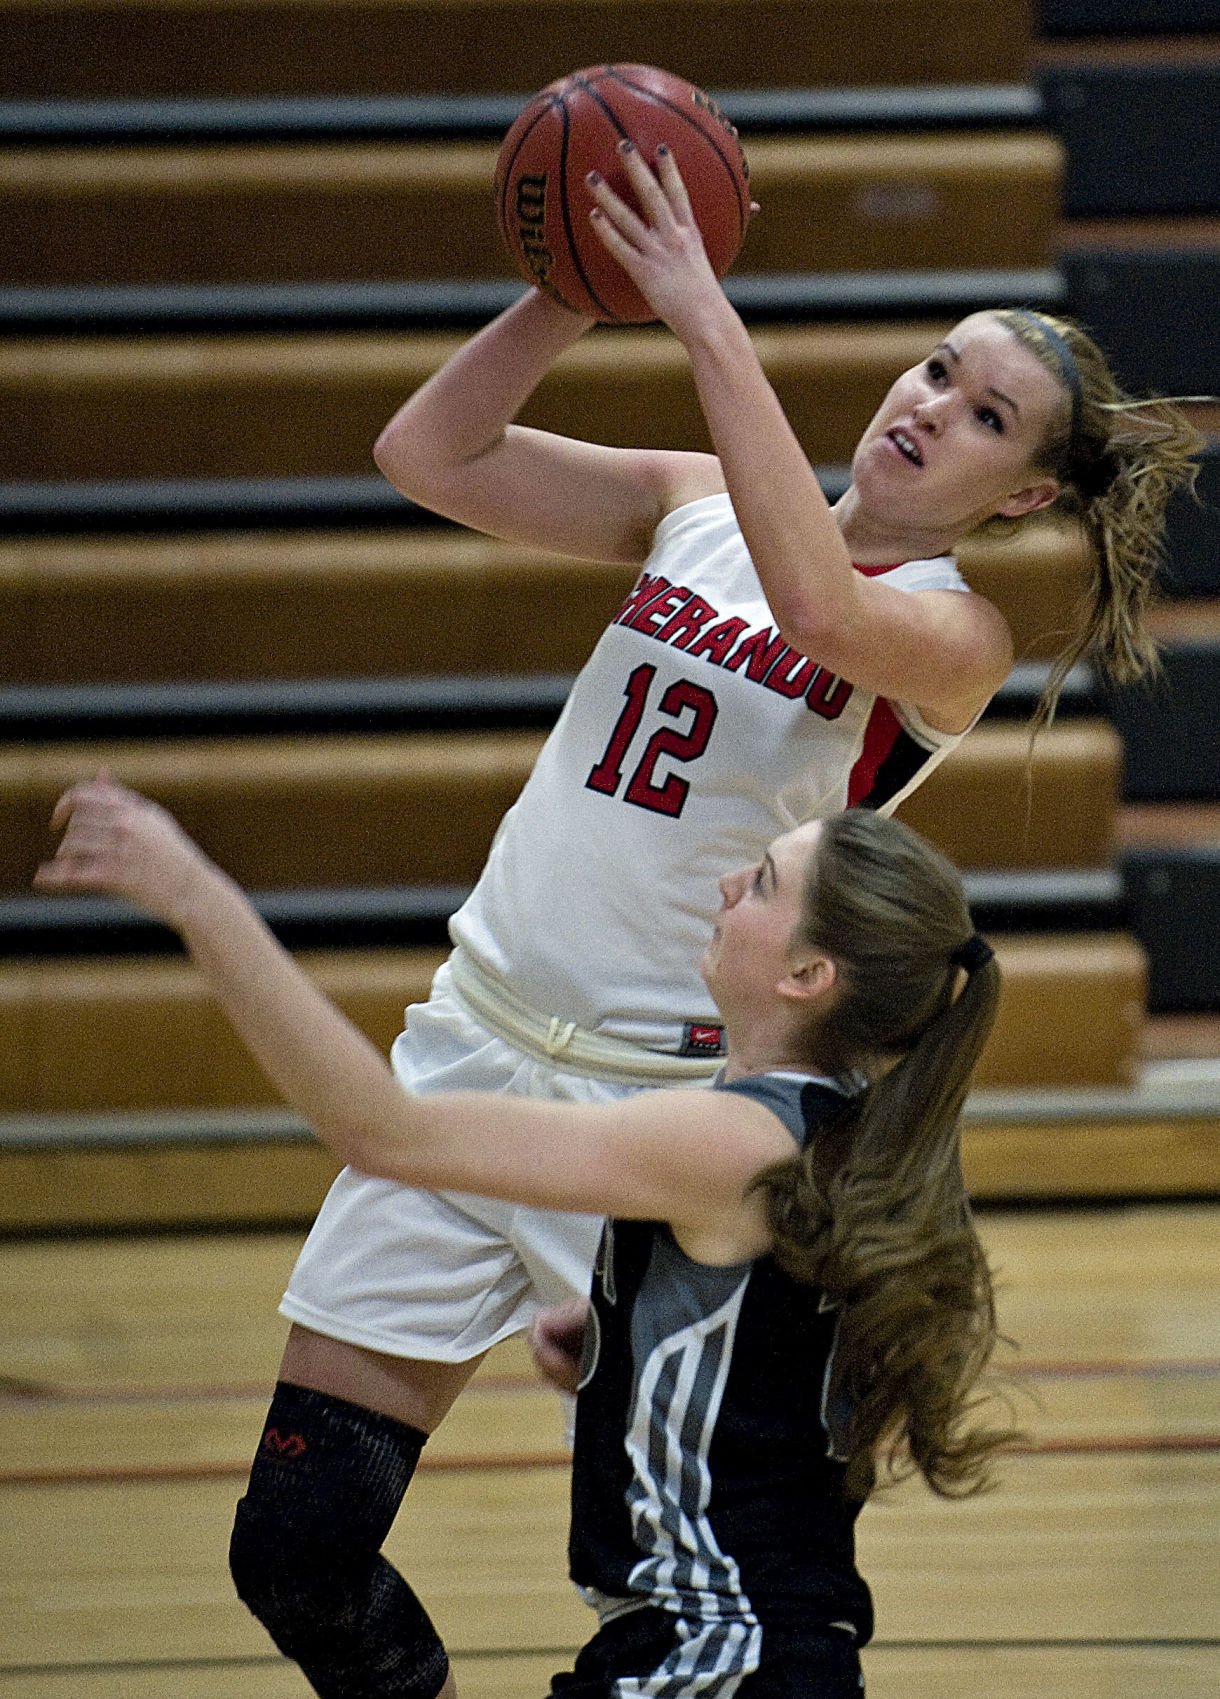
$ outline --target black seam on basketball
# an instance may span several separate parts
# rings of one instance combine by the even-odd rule
[[[694,120],[688,112],[667,97],[638,83],[623,75],[617,66],[606,66],[607,75],[627,89],[660,105],[694,129],[708,143],[719,158],[730,178],[738,202],[740,234],[743,241],[748,221],[748,205],[743,198],[736,171],[729,157],[712,134]]]
[[[589,298],[603,314],[607,314],[615,322],[623,322],[605,304],[591,285],[581,258],[575,235],[568,198],[567,163],[569,143],[570,119],[565,96],[559,102],[562,115],[562,131],[559,168],[560,209],[569,253],[573,266]]]
[[[523,131],[503,171],[497,201],[496,211],[503,239],[511,245],[509,224],[505,215],[508,191],[512,180],[512,174],[521,150],[537,125],[553,111],[555,106],[560,103],[559,98],[552,96],[540,109]]]
[[[589,96],[598,106],[622,139],[626,139],[628,133],[617,116],[589,81],[583,78],[574,79],[578,88]],[[613,76],[613,67],[608,65],[603,67],[603,75]],[[614,315],[615,322],[621,323],[626,322],[618,315]]]
[[[577,85],[593,99],[617,131],[621,139],[628,139],[628,132],[617,115],[592,85],[583,79],[577,79]],[[606,67],[606,74],[612,74],[612,67]]]

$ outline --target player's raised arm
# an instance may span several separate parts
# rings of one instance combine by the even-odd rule
[[[646,559],[658,521],[673,505],[722,487],[715,460],[704,454],[610,447],[515,424],[517,415],[559,356],[575,344],[592,323],[533,289],[461,347],[391,418],[375,445],[374,458],[385,475],[408,499],[486,534],[588,558],[638,563]]]

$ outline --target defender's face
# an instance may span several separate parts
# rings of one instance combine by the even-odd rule
[[[776,985],[790,970],[789,942],[801,915],[806,877],[821,834],[821,823],[813,820],[774,840],[759,863],[724,876],[720,881],[722,903],[702,967],[703,977],[725,1016],[743,1007],[765,1007],[773,998]]]

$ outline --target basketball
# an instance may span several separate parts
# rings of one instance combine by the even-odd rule
[[[520,274],[569,308],[608,323],[645,323],[656,317],[623,269],[603,246],[588,218],[593,202],[584,177],[595,169],[628,205],[637,205],[617,151],[620,140],[631,138],[648,164],[654,166],[658,144],[667,143],[683,179],[710,263],[718,277],[726,272],[741,248],[751,214],[747,164],[733,126],[704,92],[675,74],[643,64],[607,64],[576,71],[552,83],[531,98],[510,127],[500,150],[495,179],[497,212],[502,237]]]

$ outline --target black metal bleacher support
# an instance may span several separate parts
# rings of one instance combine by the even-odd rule
[[[284,680],[11,686],[0,688],[0,740],[30,743],[71,739],[218,737],[355,733],[380,734],[418,732],[549,728],[558,716],[573,683],[570,674],[336,678]]]
[[[254,905],[285,946],[295,949],[443,946],[448,919],[467,897],[469,887],[447,884],[394,887],[343,887],[251,892]],[[181,953],[182,945],[175,933],[124,902],[102,897],[44,897],[33,895],[0,898],[0,955],[44,957]]]
[[[1124,747],[1124,793],[1126,801],[1140,803],[1179,802],[1220,802],[1220,642],[1203,638],[1176,640],[1162,649],[1162,674],[1153,680],[1106,692],[1106,709],[1118,731]]]
[[[1184,396],[1213,397],[1220,393],[1220,319],[1215,310],[1220,294],[1220,250],[1178,247],[1152,250],[1094,247],[1067,252],[1061,260],[1070,311],[1088,328],[1105,349],[1122,381],[1132,390]]]
[[[477,327],[522,295],[525,284],[507,279],[468,281],[251,284],[0,287],[0,336],[75,335],[221,334],[360,330],[365,332]],[[959,316],[994,305],[1017,304],[1052,310],[1064,304],[1064,284],[1058,272],[1051,267],[1019,270],[947,270],[875,273],[778,273],[729,275],[724,284],[730,299],[750,320],[820,321]]]
[[[1147,3],[1044,2],[1044,27],[1054,34],[1151,32],[1152,55],[1118,63],[1100,58],[1046,67],[1039,78],[1046,124],[1058,134],[1065,150],[1064,211],[1069,220],[1117,220],[1121,226],[1111,241],[1100,236],[1086,248],[1070,247],[1061,260],[1070,310],[1095,333],[1130,388],[1186,395],[1220,393],[1220,329],[1214,307],[1220,288],[1220,254],[1204,230],[1193,240],[1190,220],[1214,219],[1220,208],[1220,54],[1156,57],[1156,39],[1176,27],[1220,29],[1220,6]],[[1179,222],[1172,242],[1145,243],[1132,233],[1139,220],[1171,217]],[[1210,10],[1211,26],[1200,21]]]
[[[1220,1011],[1220,841],[1185,847],[1152,847],[1127,850],[1120,861],[1132,928],[1143,944],[1149,960],[1148,1006],[1151,1013],[1203,1013]]]
[[[1172,501],[1168,517],[1168,543],[1164,582],[1165,592],[1174,597],[1220,597],[1220,442],[1212,441],[1205,446],[1200,458],[1200,469],[1194,494],[1180,493]]]
[[[364,475],[313,477],[60,481],[0,484],[0,536],[64,535],[97,532],[136,534],[225,530],[377,527],[444,524],[443,520],[403,498],[379,473]],[[842,493],[849,475],[846,467],[822,467],[818,471],[830,500]]]
[[[314,477],[68,481],[44,481],[0,484],[0,535],[42,535],[99,532],[123,533],[192,532],[225,529],[278,529],[393,526],[441,522],[400,495],[377,473],[366,475]]]
[[[1220,208],[1220,129],[1215,120],[1220,92],[1220,54],[1215,64],[1138,63],[1052,67],[1041,72],[1040,83],[1046,121],[1064,143],[1067,157],[1063,208],[1068,217],[1210,213]]]
[[[1041,34],[1048,37],[1187,34],[1220,31],[1220,0],[1038,0],[1038,26]]]
[[[284,680],[0,686],[0,741],[35,743],[65,740],[389,733],[549,728],[558,716],[573,682],[569,674],[369,677]],[[986,710],[990,719],[1024,719],[1031,716],[1047,677],[1046,664],[1020,663]],[[1090,668],[1078,665],[1065,681],[1058,712],[1062,719],[1097,712],[1096,684]]]

